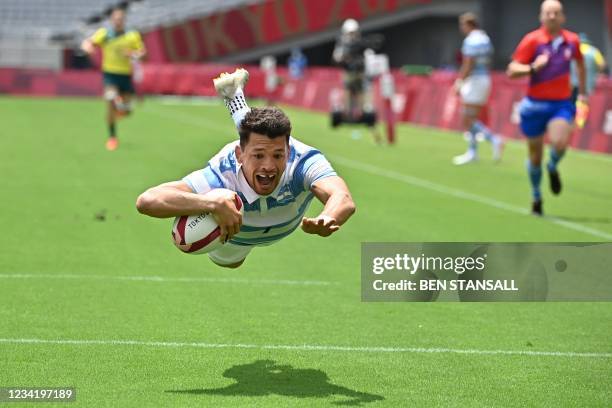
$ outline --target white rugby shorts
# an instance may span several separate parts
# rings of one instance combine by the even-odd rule
[[[243,246],[232,244],[228,242],[223,245],[219,248],[215,250],[208,253],[210,259],[217,264],[222,265],[229,265],[237,263],[245,259],[250,252],[254,246]]]
[[[487,75],[477,75],[466,78],[460,90],[461,99],[464,104],[473,105],[478,105],[482,106],[486,104],[490,95],[491,85],[491,78]]]

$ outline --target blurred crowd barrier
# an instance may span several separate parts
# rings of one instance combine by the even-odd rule
[[[456,73],[445,71],[435,71],[426,76],[408,75],[394,70],[395,90],[392,105],[397,121],[426,126],[460,131],[460,107],[458,98],[452,88]],[[264,73],[257,66],[245,66],[251,74],[247,90],[247,97],[263,97],[280,103],[323,112],[330,111],[330,100],[342,93],[342,72],[335,68],[310,68],[301,80],[291,79],[285,68],[279,68],[277,74],[283,79],[278,88],[270,95],[266,90]],[[34,69],[2,68],[0,72],[0,93],[45,96],[96,96],[102,94],[101,73],[94,71],[58,71]],[[198,64],[145,64],[142,82],[137,85],[139,93],[157,95],[216,96],[211,80],[223,71],[232,72],[236,65]],[[571,146],[581,149],[612,154],[612,79],[601,78],[595,91],[590,100],[590,115],[585,127],[574,135]],[[521,138],[518,126],[518,104],[525,92],[526,81],[511,81],[502,73],[494,73],[492,95],[483,118],[494,131],[511,138]],[[382,106],[378,82],[374,81],[372,89],[377,106]]]

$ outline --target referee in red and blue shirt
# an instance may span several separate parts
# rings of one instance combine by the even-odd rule
[[[529,153],[527,166],[533,195],[532,214],[543,215],[542,198],[540,188],[542,173],[541,168],[544,144],[544,134],[548,133],[550,141],[550,159],[547,164],[551,190],[557,196],[561,191],[561,181],[557,167],[567,148],[573,128],[576,106],[576,101],[572,99],[572,91],[570,81],[570,71],[571,61],[575,59],[579,77],[579,92],[578,99],[586,103],[585,88],[585,69],[578,35],[562,28],[566,20],[561,2],[557,0],[546,0],[541,4],[540,19],[542,26],[538,29],[527,34],[519,44],[508,67],[507,73],[511,78],[530,77],[529,87],[527,95],[520,103],[520,128],[527,138]]]

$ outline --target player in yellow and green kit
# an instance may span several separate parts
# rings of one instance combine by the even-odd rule
[[[107,120],[109,135],[106,145],[107,150],[115,150],[118,146],[116,123],[117,119],[131,112],[131,99],[134,93],[134,88],[132,82],[133,61],[142,59],[147,54],[140,35],[137,31],[125,29],[125,13],[123,9],[118,8],[113,10],[110,16],[111,24],[109,28],[104,27],[99,29],[90,37],[84,40],[81,47],[87,54],[92,55],[97,47],[102,48],[102,68],[104,84],[104,97],[107,102]]]

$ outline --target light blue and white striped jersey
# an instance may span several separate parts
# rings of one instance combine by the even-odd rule
[[[493,47],[490,39],[486,33],[482,30],[474,29],[464,39],[461,51],[464,57],[470,57],[474,58],[475,62],[471,75],[489,75],[489,68],[493,51]]]
[[[314,195],[310,189],[315,181],[337,174],[321,152],[291,137],[289,141],[290,148],[287,166],[276,189],[269,196],[260,196],[248,184],[240,166],[236,159],[235,147],[239,144],[239,140],[228,144],[210,160],[204,169],[197,170],[183,178],[195,193],[205,193],[216,188],[224,188],[237,192],[244,204],[243,223],[239,232],[231,239],[230,243],[244,246],[269,245],[287,236],[297,228]]]

